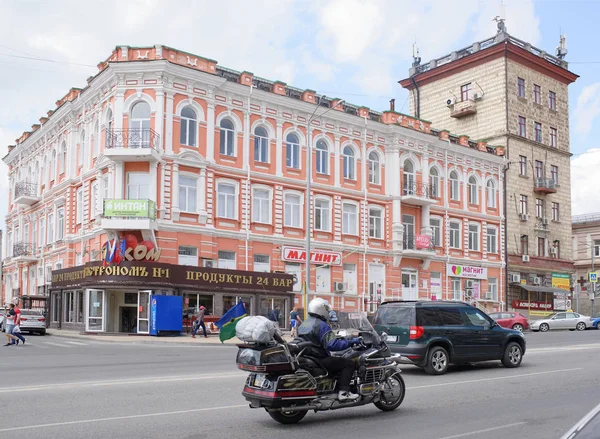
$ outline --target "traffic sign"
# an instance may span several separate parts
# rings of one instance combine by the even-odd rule
[[[589,282],[593,283],[597,283],[598,281],[598,273],[596,272],[589,272]]]

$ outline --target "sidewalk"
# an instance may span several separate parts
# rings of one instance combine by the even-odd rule
[[[53,329],[48,329],[46,335],[49,336],[76,339],[92,340],[97,341],[126,343],[129,342],[133,343],[172,344],[191,344],[207,346],[215,346],[234,345],[242,342],[236,337],[221,343],[218,334],[213,334],[205,338],[201,333],[194,338],[189,334],[171,337],[160,337],[144,335],[114,334],[108,334],[104,335],[83,333],[76,331]],[[289,331],[283,331],[283,338],[292,341]]]

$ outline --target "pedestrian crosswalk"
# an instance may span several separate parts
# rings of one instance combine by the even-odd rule
[[[63,340],[47,341],[42,338],[35,337],[28,337],[26,341],[25,345],[21,344],[15,348],[45,349],[62,348],[79,348],[95,346],[100,345],[106,345],[106,342],[94,341],[79,341]]]

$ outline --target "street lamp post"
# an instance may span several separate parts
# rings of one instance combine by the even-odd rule
[[[303,301],[304,313],[305,320],[307,316],[307,310],[310,288],[310,276],[311,272],[310,268],[311,260],[311,198],[312,162],[312,137],[311,122],[317,117],[316,113],[321,103],[317,103],[316,107],[307,122],[306,128],[307,132],[306,171],[306,227],[306,265],[305,270],[306,270]],[[320,117],[340,105],[343,104],[344,100],[340,100],[334,105],[318,116]],[[321,99],[326,98],[323,95]]]

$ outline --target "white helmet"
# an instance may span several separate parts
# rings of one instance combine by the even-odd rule
[[[321,298],[315,298],[309,302],[307,309],[309,315],[313,315],[326,321],[329,321],[331,309],[327,301]]]

